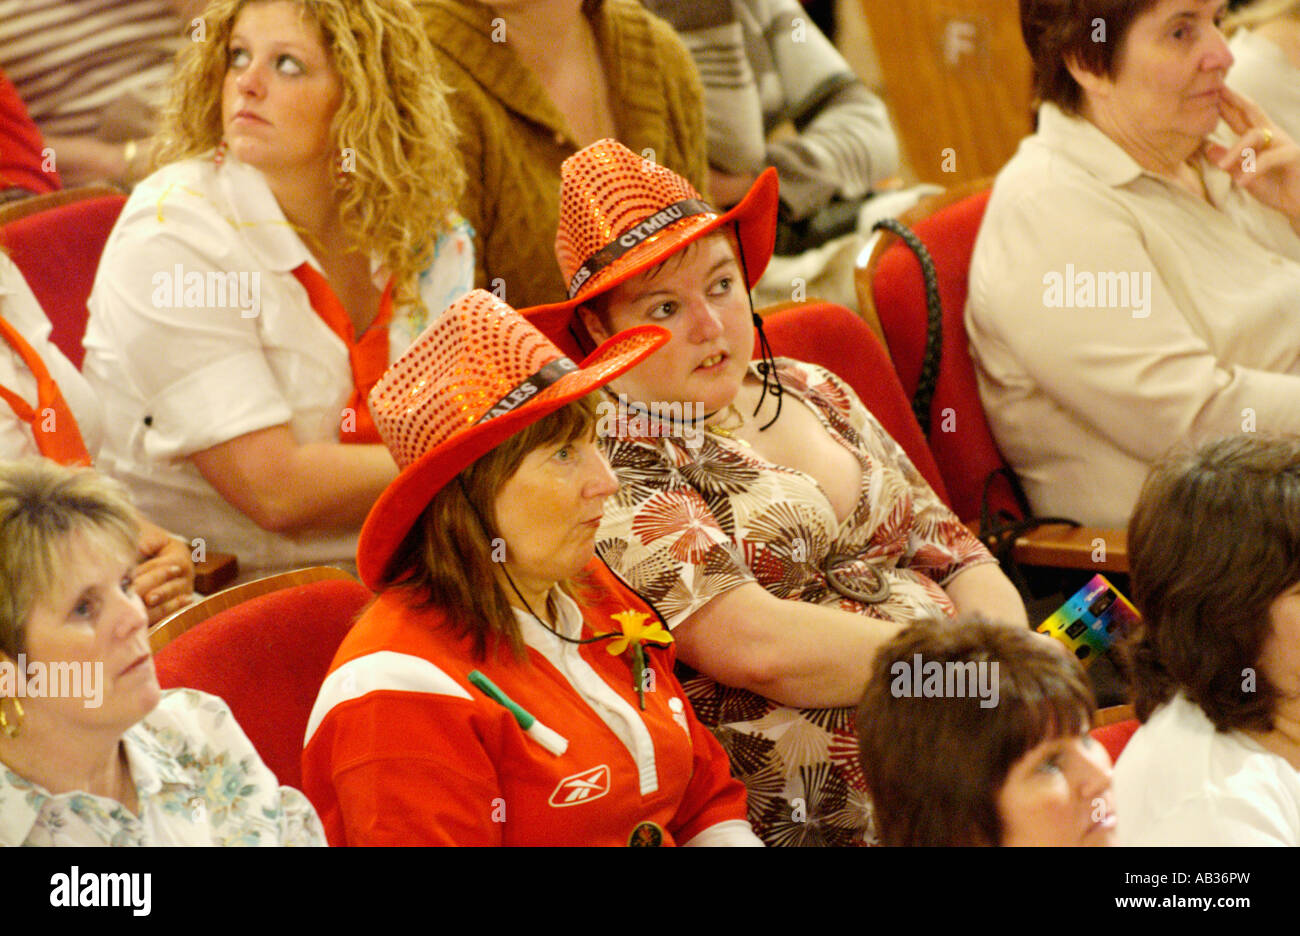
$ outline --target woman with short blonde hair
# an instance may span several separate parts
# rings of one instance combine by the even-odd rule
[[[162,693],[155,674],[144,607],[129,586],[137,550],[134,513],[120,486],[88,469],[63,467],[46,458],[0,463],[0,738],[0,845],[144,846],[149,845],[322,845],[320,820],[301,793],[278,784],[221,699],[186,688]]]

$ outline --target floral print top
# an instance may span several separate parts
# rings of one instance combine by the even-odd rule
[[[138,817],[115,800],[82,792],[54,795],[0,765],[0,845],[75,846],[219,845],[226,846],[325,845],[324,833],[313,807],[299,790],[280,786],[220,698],[190,689],[166,691],[158,707],[124,734],[122,740],[139,799]]]
[[[842,380],[819,366],[777,358],[777,370],[787,395],[808,405],[831,436],[855,454],[862,472],[857,506],[841,524],[820,486],[808,474],[771,463],[742,443],[703,432],[694,438],[656,434],[656,423],[627,421],[603,444],[622,486],[607,503],[597,545],[601,558],[675,627],[719,594],[753,581],[780,598],[821,604],[872,617],[905,622],[955,613],[942,585],[961,570],[995,560],[927,484],[901,449]],[[852,709],[795,710],[689,670],[680,679],[702,722],[712,729],[732,758],[733,773],[747,784],[750,823],[768,845],[864,844],[875,839],[857,751]],[[889,597],[875,605],[846,596],[835,588],[836,581],[848,591],[870,592],[881,576],[889,585]]]

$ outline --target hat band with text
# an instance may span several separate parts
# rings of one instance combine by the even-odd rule
[[[601,270],[669,225],[684,218],[704,214],[716,214],[715,209],[704,201],[697,199],[687,199],[672,204],[643,220],[602,248],[591,255],[575,273],[569,284],[568,293],[570,300],[574,297],[584,283]]]
[[[578,366],[567,357],[559,357],[545,365],[535,374],[527,378],[515,387],[488,410],[475,424],[480,424],[502,416],[514,410],[566,375],[578,370]]]

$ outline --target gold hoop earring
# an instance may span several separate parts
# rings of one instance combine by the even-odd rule
[[[0,699],[0,730],[8,739],[14,739],[18,737],[21,731],[25,713],[20,701],[16,697]],[[15,716],[12,724],[6,713],[4,703],[10,700],[13,704]]]

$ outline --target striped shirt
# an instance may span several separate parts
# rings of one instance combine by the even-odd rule
[[[121,137],[147,134],[149,117],[164,101],[173,60],[183,40],[183,22],[168,0],[0,0],[0,68],[10,77],[44,135],[99,135],[107,112],[119,115],[111,121],[129,128]]]
[[[703,82],[710,164],[727,173],[755,175],[766,166],[776,166],[781,179],[781,199],[788,217],[795,220],[811,216],[835,199],[854,200],[864,197],[876,183],[898,172],[898,147],[884,103],[867,89],[795,0],[647,0],[645,6],[674,26],[694,60]],[[793,124],[794,134],[772,133],[786,123]]]

